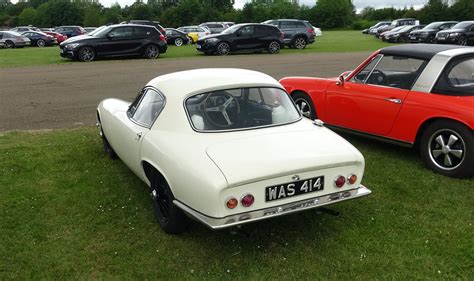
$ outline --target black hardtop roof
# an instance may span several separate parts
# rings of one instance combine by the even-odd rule
[[[449,45],[425,44],[403,44],[405,45],[400,45],[388,47],[381,49],[380,53],[386,55],[405,56],[415,58],[426,59],[430,60],[432,57],[441,52],[449,50],[462,48],[466,48],[465,46]]]

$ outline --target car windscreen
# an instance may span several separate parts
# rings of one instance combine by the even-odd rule
[[[194,129],[198,131],[215,132],[221,131],[250,129],[258,127],[274,126],[286,124],[299,120],[301,116],[288,94],[283,89],[268,87],[259,87],[257,88],[240,88],[216,91],[195,95],[188,98],[185,102],[185,108],[191,124]]]
[[[406,32],[412,29],[414,27],[412,26],[404,26],[399,30],[397,31],[401,33]]]
[[[230,27],[221,32],[223,34],[229,34],[233,33],[238,30],[241,26],[242,25],[234,25]]]
[[[461,22],[451,27],[451,29],[463,29],[472,25],[474,23],[472,22]]]
[[[103,37],[114,27],[112,26],[106,26],[104,27],[100,27],[94,31],[88,34],[88,35],[96,37]]]
[[[430,24],[423,28],[424,29],[437,29],[444,23],[442,22],[434,22]]]

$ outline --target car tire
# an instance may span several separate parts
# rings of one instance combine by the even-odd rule
[[[184,42],[182,38],[176,38],[174,42],[175,46],[179,47],[183,45]]]
[[[278,54],[280,52],[281,48],[280,43],[277,41],[271,41],[273,42],[269,42],[271,43],[269,44],[267,49],[270,54]]]
[[[189,220],[180,208],[178,208],[173,202],[175,199],[165,179],[155,171],[153,171],[150,179],[151,191],[151,195],[153,202],[153,208],[155,217],[163,231],[168,234],[179,234],[184,232],[187,228],[189,224]]]
[[[465,36],[460,36],[460,37],[457,42],[457,44],[463,46],[467,46],[467,37]]]
[[[9,40],[5,42],[6,48],[15,48],[15,44],[11,41]]]
[[[297,49],[302,49],[306,48],[307,42],[305,38],[300,36],[298,37],[297,37],[293,40],[293,44],[292,45]]]
[[[156,59],[159,57],[160,53],[158,46],[154,45],[156,44],[151,44],[147,46],[146,47],[144,52],[144,56],[149,59]]]
[[[426,43],[431,44],[435,44],[436,42],[436,40],[434,36],[430,36],[426,39]]]
[[[291,96],[296,105],[298,109],[302,114],[303,116],[312,120],[316,119],[317,115],[315,107],[311,98],[305,93],[301,92],[297,92],[291,95]]]
[[[189,42],[188,40],[188,44],[194,44],[194,41],[192,37],[188,36]]]
[[[87,62],[93,61],[95,58],[95,50],[91,47],[86,46],[79,49],[78,54],[78,58],[80,61]]]
[[[115,152],[108,141],[103,131],[101,123],[99,118],[98,124],[99,130],[99,134],[101,138],[103,145],[104,150],[108,157],[112,160],[114,160],[118,158],[117,154]]]
[[[216,51],[218,55],[228,55],[230,52],[230,45],[226,42],[222,42],[218,44],[216,48]]]
[[[39,39],[36,44],[38,47],[44,47],[46,44],[44,40],[40,39]]]
[[[419,145],[420,155],[425,165],[432,170],[438,173],[451,177],[462,178],[474,176],[474,132],[464,125],[454,121],[446,120],[440,120],[429,125],[422,133]]]

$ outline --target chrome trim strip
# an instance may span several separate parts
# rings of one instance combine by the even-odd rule
[[[346,190],[334,193],[312,198],[277,206],[228,216],[221,218],[215,218],[207,216],[191,208],[177,200],[172,202],[190,216],[200,222],[212,229],[221,229],[266,219],[310,209],[321,207],[327,205],[361,197],[366,196],[373,192],[361,184],[356,189]]]

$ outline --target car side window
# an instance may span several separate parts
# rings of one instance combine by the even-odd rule
[[[151,88],[146,88],[140,101],[134,112],[131,116],[131,119],[140,125],[146,127],[151,127],[158,116],[162,110],[164,106],[165,101],[163,96],[157,91]]]
[[[110,33],[109,31],[109,35],[111,35],[115,38],[124,38],[131,37],[132,35],[133,30],[132,27],[120,27],[113,29]]]
[[[295,28],[295,26],[294,22],[290,21],[284,21],[280,22],[280,28],[283,29]]]
[[[361,83],[365,83],[366,80],[368,76],[372,71],[376,64],[379,62],[383,55],[379,54],[377,56],[373,57],[371,61],[364,66],[356,75],[355,74],[351,80],[351,82]]]
[[[437,82],[432,91],[434,93],[459,96],[462,95],[467,95],[474,96],[474,56],[468,56],[452,61],[446,68],[441,75],[439,80]]]
[[[151,29],[147,28],[139,27],[134,27],[133,29],[134,37],[139,38],[144,38],[149,37],[151,33]]]
[[[254,32],[254,26],[244,26],[246,27],[242,27],[240,30],[242,36],[252,36]]]
[[[295,22],[295,26],[298,28],[306,28],[305,24],[302,22]]]
[[[417,59],[400,56],[394,56],[389,55],[381,57],[382,58],[369,75],[365,83],[374,85],[385,86],[409,90],[412,86],[426,64],[426,61],[421,59]]]
[[[470,31],[474,31],[474,26],[473,24],[470,28]]]

